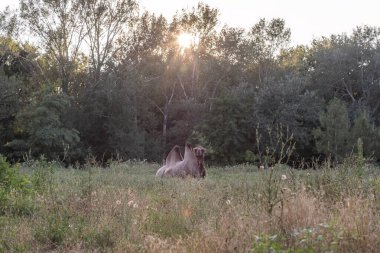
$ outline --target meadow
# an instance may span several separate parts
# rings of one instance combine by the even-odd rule
[[[154,176],[159,165],[142,162],[110,162],[105,169],[91,162],[80,168],[64,168],[55,163],[46,162],[42,160],[11,166],[2,159],[0,166],[2,185],[0,213],[0,252],[376,252],[380,247],[380,170],[374,165],[363,165],[349,159],[333,169],[324,164],[316,169],[296,170],[279,165],[264,171],[253,165],[244,165],[208,168],[208,174],[204,180],[159,179]],[[5,188],[7,180],[14,186]]]

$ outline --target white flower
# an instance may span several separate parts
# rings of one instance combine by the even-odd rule
[[[136,203],[134,203],[133,206],[133,208],[138,208],[138,204]]]
[[[121,200],[117,200],[116,203],[118,205],[122,204],[121,203]]]
[[[285,174],[284,173],[281,177],[282,180],[286,180],[287,178]]]
[[[127,203],[127,204],[130,208],[134,203],[134,201],[132,200]]]
[[[231,203],[231,202],[228,198],[226,201],[227,206],[228,205],[232,204]]]

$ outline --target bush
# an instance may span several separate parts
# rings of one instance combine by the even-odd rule
[[[15,214],[21,214],[28,213],[32,208],[32,202],[30,197],[33,195],[34,191],[31,182],[27,176],[20,173],[18,167],[12,167],[6,160],[4,156],[0,155],[0,202],[3,203],[0,207],[0,213],[5,213],[7,210]]]

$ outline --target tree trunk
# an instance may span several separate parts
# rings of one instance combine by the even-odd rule
[[[169,112],[168,108],[169,107],[168,103],[165,107],[163,114],[163,120],[162,137],[162,143],[163,159],[163,165],[165,162],[165,152],[166,148],[167,134],[168,114]]]

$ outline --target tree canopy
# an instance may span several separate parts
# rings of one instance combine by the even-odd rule
[[[0,152],[14,162],[23,160],[26,154],[36,157],[43,155],[49,159],[60,160],[68,164],[83,161],[90,156],[103,161],[111,158],[159,161],[175,145],[182,145],[187,141],[202,145],[210,151],[209,160],[216,163],[236,163],[262,161],[263,150],[273,150],[275,156],[281,156],[273,145],[272,138],[282,138],[290,133],[294,142],[294,150],[287,161],[311,160],[317,157],[331,157],[338,162],[355,150],[359,137],[363,143],[365,156],[380,160],[380,48],[380,27],[359,26],[349,34],[337,34],[316,39],[309,45],[290,46],[291,32],[284,19],[260,20],[249,29],[219,25],[219,10],[202,3],[190,9],[180,10],[170,19],[140,10],[138,2],[133,0],[56,0],[52,1],[20,0],[20,9],[13,11],[6,9],[0,12]],[[178,43],[178,37],[185,33],[192,37],[192,42],[185,47]],[[28,42],[20,33],[21,29],[32,38]]]

